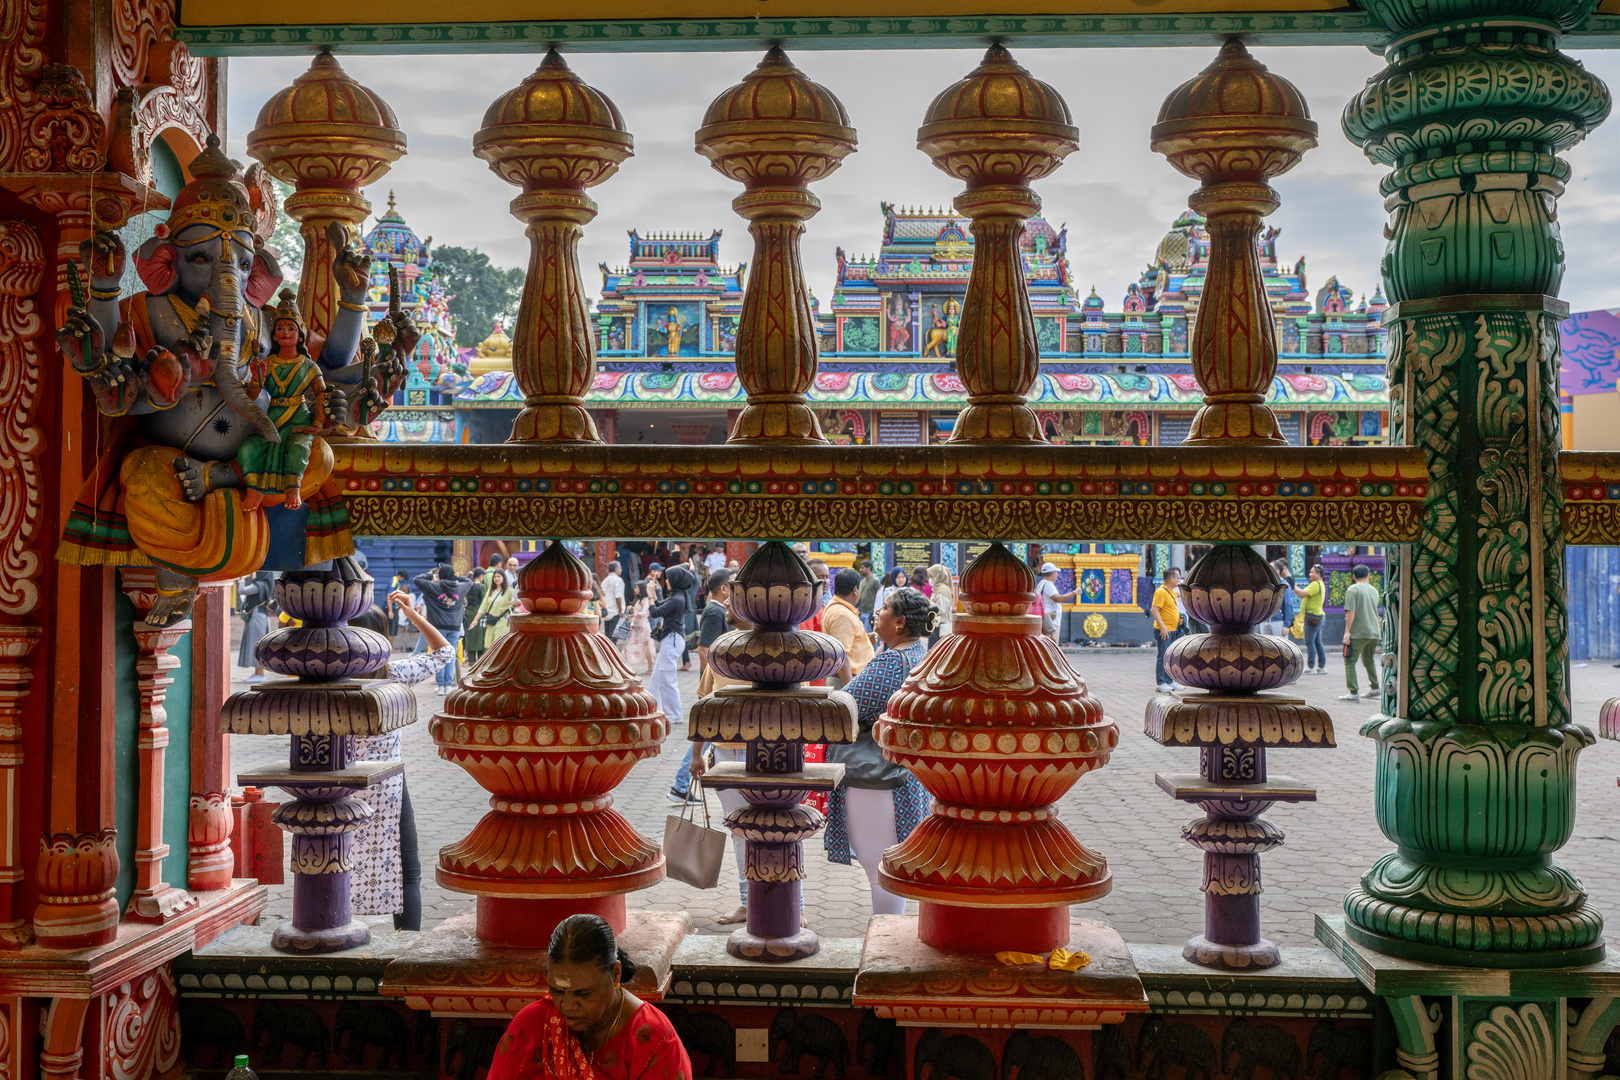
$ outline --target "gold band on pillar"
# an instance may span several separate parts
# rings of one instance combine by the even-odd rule
[[[779,47],[773,47],[753,72],[710,104],[695,138],[696,147],[721,173],[744,184],[745,192],[733,201],[733,210],[749,221],[755,247],[736,336],[735,360],[738,377],[748,395],[748,403],[736,419],[728,441],[812,444],[826,441],[805,398],[814,381],[820,351],[799,249],[806,221],[821,209],[807,185],[828,176],[855,147],[856,137],[843,106],[835,96],[798,70]]]
[[[582,226],[594,219],[598,208],[584,191],[610,177],[633,152],[633,142],[614,103],[578,78],[554,49],[531,76],[490,106],[474,139],[474,151],[502,179],[524,190],[511,204],[511,213],[527,225],[530,260],[513,340],[513,372],[526,403],[514,423],[509,441],[596,443],[603,441],[583,401],[595,373],[595,352],[577,254]]]
[[[1063,98],[1050,86],[1034,78],[998,44],[990,48],[978,68],[935,98],[918,133],[918,146],[943,171],[966,182],[967,190],[955,198],[955,207],[972,221],[975,250],[956,346],[956,370],[969,393],[969,404],[957,415],[951,442],[1044,442],[1037,418],[1024,402],[1038,375],[1039,353],[1020,250],[1025,221],[1039,212],[1041,202],[1029,185],[1053,172],[1078,145],[1078,134]]]

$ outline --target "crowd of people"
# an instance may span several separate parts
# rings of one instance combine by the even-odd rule
[[[843,763],[845,781],[828,796],[816,796],[827,819],[824,835],[828,860],[845,864],[858,861],[868,879],[872,914],[901,914],[905,900],[884,890],[877,874],[884,849],[907,838],[928,811],[929,798],[913,774],[881,757],[871,731],[892,695],[937,642],[952,632],[956,603],[954,576],[943,565],[893,568],[879,575],[867,559],[836,571],[801,544],[794,549],[823,586],[821,605],[801,627],[830,635],[842,647],[846,663],[826,683],[853,696],[858,708],[858,738],[854,743],[806,747],[806,760]],[[722,545],[625,543],[619,545],[602,579],[591,576],[591,611],[631,672],[640,677],[679,733],[686,713],[678,676],[697,668],[699,698],[735,683],[713,668],[709,654],[722,634],[749,627],[732,611],[731,590],[739,567]],[[520,563],[516,556],[498,555],[462,576],[447,564],[393,577],[385,612],[372,612],[399,650],[383,676],[409,686],[433,677],[442,696],[456,685],[458,664],[474,664],[509,631],[511,617],[523,611],[516,589]],[[420,926],[420,868],[412,808],[403,777],[372,793],[377,815],[356,838],[355,912],[394,915],[402,929]],[[1298,583],[1280,559],[1273,565],[1286,584],[1283,609],[1262,631],[1303,637],[1308,674],[1327,673],[1323,634],[1326,575],[1317,565]],[[1377,693],[1378,596],[1365,566],[1357,566],[1345,599],[1344,651],[1348,701],[1359,700],[1357,667],[1365,668],[1371,693]],[[1175,690],[1165,667],[1166,651],[1176,637],[1206,629],[1188,617],[1178,568],[1170,568],[1154,593],[1150,613],[1157,645],[1156,684],[1160,693]],[[703,798],[698,779],[716,762],[742,761],[745,745],[686,741],[667,795],[678,806]],[[274,576],[260,573],[237,586],[244,631],[238,663],[254,666],[253,646],[273,620]],[[1063,605],[1076,595],[1058,591],[1058,567],[1045,562],[1036,574],[1043,633],[1056,639]],[[398,732],[361,741],[361,760],[399,760],[401,749]],[[743,840],[736,835],[739,905],[717,921],[738,924],[747,918],[748,884],[741,872]],[[718,796],[726,816],[743,806],[742,795],[727,789]],[[264,679],[257,667],[247,681]]]

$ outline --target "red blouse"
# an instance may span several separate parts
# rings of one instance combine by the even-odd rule
[[[487,1080],[692,1080],[692,1068],[686,1051],[666,1016],[651,1004],[643,1003],[616,1035],[592,1054],[586,1053],[549,997],[543,997],[515,1015],[497,1046]]]

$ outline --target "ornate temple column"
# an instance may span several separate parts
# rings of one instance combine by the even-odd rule
[[[1304,665],[1302,652],[1292,641],[1253,632],[1283,606],[1285,584],[1252,545],[1218,544],[1189,569],[1183,593],[1188,609],[1210,632],[1178,638],[1166,652],[1166,672],[1179,683],[1206,691],[1196,696],[1157,695],[1148,705],[1143,728],[1148,737],[1164,745],[1199,747],[1199,773],[1156,776],[1157,783],[1173,798],[1198,805],[1206,815],[1182,828],[1183,838],[1204,853],[1205,929],[1186,943],[1182,956],[1192,962],[1233,970],[1274,966],[1281,960],[1278,948],[1260,934],[1260,854],[1282,844],[1283,832],[1258,817],[1275,803],[1315,800],[1315,790],[1290,778],[1268,775],[1266,749],[1333,747],[1332,717],[1324,710],[1279,691],[1298,680]],[[1192,365],[1205,400],[1185,443],[1234,448],[1287,445],[1264,398],[1278,367],[1274,318],[1260,275],[1257,249],[1261,217],[1277,209],[1279,197],[1266,181],[1292,168],[1316,142],[1316,126],[1298,89],[1260,64],[1234,38],[1208,68],[1170,93],[1152,130],[1152,145],[1180,171],[1203,182],[1188,204],[1207,218],[1211,242],[1210,264],[1191,347]]]
[[[16,949],[31,942],[32,930],[28,920],[22,913],[18,891],[25,877],[21,845],[20,797],[23,784],[22,768],[24,764],[22,701],[30,694],[32,669],[29,658],[43,636],[42,628],[35,626],[0,626],[0,818],[4,818],[0,830],[0,949]]]
[[[597,206],[584,192],[612,176],[633,151],[633,142],[614,103],[576,76],[554,48],[534,73],[490,106],[473,140],[474,150],[502,180],[522,188],[510,211],[524,223],[530,243],[530,260],[514,335],[513,373],[526,398],[508,441],[595,443],[603,441],[583,401],[595,373],[595,345],[577,258],[581,227],[596,217]]]
[[[264,104],[247,139],[247,150],[278,179],[295,186],[295,193],[285,200],[283,210],[299,223],[304,249],[298,301],[313,343],[326,339],[341,300],[335,278],[334,258],[372,209],[360,190],[379,180],[406,151],[406,141],[392,110],[378,95],[349,77],[329,51],[316,55],[309,69]]]
[[[137,921],[162,923],[196,905],[197,899],[164,881],[163,861],[171,849],[163,841],[166,749],[170,741],[164,700],[174,680],[168,674],[181,666],[182,660],[168,651],[193,629],[189,619],[158,628],[145,622],[157,594],[155,570],[144,567],[127,567],[120,570],[122,588],[133,601],[137,615],[131,626],[138,650],[135,669],[140,705],[137,717],[137,752],[141,766],[137,803],[135,887],[126,914]]]
[[[798,629],[820,606],[822,587],[805,560],[783,541],[769,541],[751,555],[732,583],[732,612],[752,627],[723,634],[710,647],[710,661],[720,675],[752,684],[723,688],[693,703],[689,738],[711,742],[743,742],[747,747],[745,762],[719,762],[700,778],[705,790],[737,790],[748,804],[728,815],[725,823],[745,838],[744,874],[748,881],[747,923],[729,936],[727,952],[740,959],[779,962],[805,958],[820,951],[819,935],[802,924],[802,880],[805,875],[803,843],[825,824],[822,813],[801,800],[811,791],[829,791],[843,780],[843,764],[804,762],[805,743],[851,743],[857,738],[858,705],[848,693],[808,684],[838,672],[846,659],[842,645],[826,634]]]
[[[1575,809],[1575,760],[1593,736],[1569,712],[1558,385],[1563,248],[1555,213],[1571,168],[1558,156],[1609,115],[1607,87],[1558,50],[1561,34],[1594,10],[1586,0],[1543,0],[1507,7],[1489,0],[1458,0],[1436,7],[1372,0],[1366,6],[1391,32],[1385,67],[1345,108],[1342,128],[1372,159],[1393,169],[1380,186],[1391,215],[1382,270],[1388,297],[1392,442],[1422,448],[1429,464],[1423,540],[1389,552],[1382,710],[1362,730],[1376,741],[1376,819],[1398,849],[1380,858],[1344,900],[1344,934],[1356,945],[1381,953],[1442,964],[1506,968],[1581,965],[1602,957],[1601,919],[1578,880],[1551,857],[1570,838]]]
[[[1020,249],[1025,220],[1039,213],[1040,201],[1029,185],[1051,174],[1079,144],[1066,102],[1053,88],[1031,76],[1001,45],[989,48],[978,68],[935,98],[918,133],[918,145],[942,171],[966,182],[968,188],[954,200],[955,208],[971,219],[975,250],[956,346],[956,369],[969,394],[969,404],[958,414],[950,442],[1044,442],[1038,421],[1024,402],[1038,375],[1039,353]]]
[[[349,556],[333,560],[330,569],[285,572],[274,585],[277,606],[301,623],[271,631],[257,645],[255,656],[267,669],[291,678],[262,684],[227,698],[218,715],[222,733],[290,736],[289,765],[262,767],[237,777],[243,786],[279,787],[294,798],[277,806],[270,819],[292,836],[293,916],[272,933],[272,947],[296,954],[328,953],[366,944],[371,939],[368,924],[352,916],[350,886],[352,833],[374,815],[364,792],[403,770],[399,761],[355,761],[355,740],[392,731],[415,721],[415,696],[397,682],[358,683],[353,679],[386,665],[392,648],[384,636],[346,623],[373,605],[374,583]]]
[[[772,47],[754,71],[711,103],[695,138],[697,151],[709,159],[716,170],[744,185],[745,191],[732,202],[733,209],[748,222],[755,246],[736,335],[735,365],[749,401],[732,426],[729,441],[804,444],[825,442],[815,415],[805,401],[815,375],[819,351],[799,247],[806,221],[819,211],[820,203],[807,188],[832,173],[855,148],[856,135],[838,98],[794,67],[780,47]]]
[[[1167,156],[1174,167],[1203,184],[1189,200],[1189,207],[1206,217],[1210,244],[1210,265],[1191,344],[1192,367],[1204,394],[1204,404],[1195,417],[1186,444],[1218,444],[1240,439],[1251,445],[1287,445],[1265,399],[1278,366],[1274,318],[1261,276],[1257,249],[1262,217],[1276,210],[1280,198],[1266,181],[1291,169],[1316,142],[1317,128],[1298,89],[1254,60],[1239,41],[1232,38],[1205,72],[1177,88],[1165,101],[1152,131],[1152,149]]]

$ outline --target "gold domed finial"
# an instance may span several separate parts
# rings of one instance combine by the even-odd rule
[[[975,251],[973,272],[962,307],[955,349],[957,371],[969,393],[968,406],[959,413],[950,441],[971,443],[1044,442],[1039,422],[1025,401],[1038,375],[1039,355],[1020,248],[1025,220],[1039,212],[1040,202],[1030,184],[1051,174],[1078,145],[1078,133],[1062,95],[1020,66],[1000,44],[990,46],[978,67],[934,99],[917,134],[918,148],[928,154],[938,168],[966,183],[966,190],[953,201],[956,211],[970,219]]]
[[[1176,169],[1193,179],[1264,182],[1296,166],[1304,152],[1317,145],[1317,124],[1310,119],[1307,104],[1298,89],[1254,59],[1235,37],[1224,45],[1215,60],[1195,77],[1173,90],[1164,102],[1151,135],[1153,150],[1166,155]]]
[[[406,139],[391,108],[381,97],[349,76],[329,51],[322,51],[292,84],[267,99],[247,137],[247,152],[275,177],[296,187],[282,207],[299,225],[304,244],[300,290],[311,336],[324,339],[339,316],[339,289],[334,276],[335,238],[353,236],[373,209],[361,190],[379,181],[406,151]]]
[[[513,342],[504,329],[499,319],[494,322],[492,331],[476,348],[476,354],[469,364],[469,373],[475,377],[494,372],[509,371],[513,369]]]
[[[732,202],[733,209],[748,221],[755,240],[754,266],[778,268],[770,273],[749,274],[734,352],[737,374],[749,396],[728,441],[815,445],[826,441],[805,398],[817,370],[817,333],[804,282],[800,244],[805,222],[821,208],[808,186],[835,171],[856,146],[856,134],[839,99],[795,67],[781,48],[774,45],[751,73],[712,101],[695,136],[695,148],[721,173],[743,184],[745,191]]]
[[[1287,445],[1264,398],[1278,367],[1274,321],[1265,292],[1250,285],[1261,280],[1257,247],[1262,218],[1277,209],[1280,197],[1267,181],[1291,169],[1317,142],[1317,129],[1302,95],[1290,82],[1270,72],[1233,37],[1223,46],[1214,62],[1168,95],[1151,132],[1151,145],[1180,172],[1202,183],[1188,201],[1192,211],[1204,215],[1210,243],[1208,268],[1191,345],[1192,367],[1206,398],[1184,443],[1196,445]]]
[[[395,193],[393,189],[390,189],[388,196],[388,206],[387,213],[396,213],[396,204]]]
[[[633,155],[633,141],[615,104],[576,75],[553,46],[533,74],[490,105],[473,140],[473,150],[499,177],[523,191],[511,204],[511,213],[526,224],[530,240],[529,287],[522,294],[513,347],[512,371],[526,398],[508,441],[521,442],[598,443],[602,440],[583,400],[595,374],[594,339],[579,273],[578,248],[582,226],[594,219],[598,208],[585,191],[613,176],[621,163]]]

